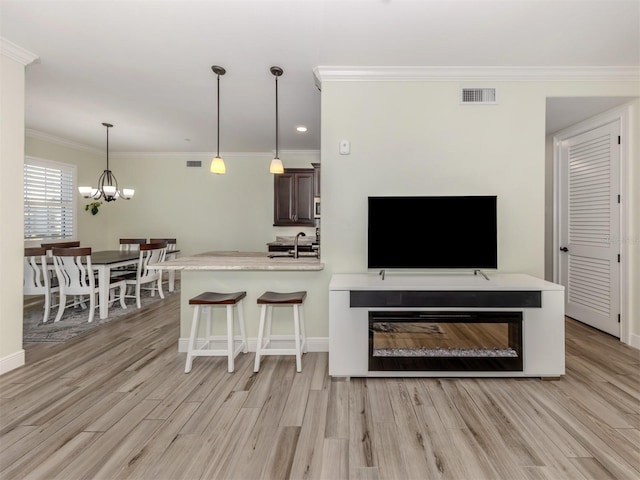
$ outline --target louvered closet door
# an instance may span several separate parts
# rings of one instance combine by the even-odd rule
[[[619,121],[576,136],[564,141],[561,150],[561,167],[564,179],[561,183],[561,226],[560,279],[566,290],[566,315],[620,338],[618,315],[620,310],[619,289],[619,205],[618,201],[619,185]]]

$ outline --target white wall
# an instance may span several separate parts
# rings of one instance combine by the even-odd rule
[[[21,273],[16,276],[16,272],[22,272],[23,244],[23,176],[25,64],[4,54],[4,44],[0,56],[0,194],[0,223],[2,230],[0,237],[0,273],[0,350],[0,374],[24,364],[24,352],[22,348],[22,321],[23,313]]]
[[[273,226],[273,176],[268,170],[272,154],[224,154],[227,172],[224,176],[209,173],[209,165],[213,154],[184,153],[180,154],[128,154],[114,155],[110,162],[121,186],[133,186],[137,191],[131,201],[117,201],[108,207],[110,218],[109,238],[114,247],[120,237],[175,237],[182,255],[218,250],[267,251],[266,243],[275,240],[276,235],[294,235],[299,231],[314,235],[313,228],[285,228]],[[319,161],[319,152],[280,152],[285,167],[312,168],[311,163]],[[202,168],[186,168],[186,160],[202,160]]]
[[[461,106],[458,101],[459,84],[451,82],[330,82],[322,86],[322,108],[323,252],[333,265],[334,273],[366,271],[366,202],[369,195],[498,195],[498,254],[499,270],[505,272],[525,272],[540,277],[544,277],[544,102],[519,93],[517,84],[499,85],[501,104],[486,106]],[[398,239],[405,248],[419,248],[421,231],[428,235],[428,212],[424,212],[423,224],[417,223],[414,239]],[[340,139],[351,140],[352,153],[347,156],[338,155],[337,148]]]
[[[524,272],[541,278],[545,277],[545,106],[547,96],[639,96],[639,82],[562,81],[526,82],[492,82],[488,85],[476,82],[473,86],[496,86],[499,93],[499,105],[463,106],[459,104],[459,88],[465,83],[453,81],[362,81],[348,79],[322,82],[322,176],[323,194],[322,255],[330,273],[366,272],[366,202],[369,195],[417,195],[494,194],[498,196],[498,270],[502,272]],[[638,253],[640,217],[637,212],[640,177],[638,170],[638,140],[636,136],[631,170],[629,177],[635,212],[631,214],[630,235],[635,241],[630,262],[632,299],[629,314],[632,333],[640,334],[640,305],[635,294],[639,287],[640,257]],[[417,222],[415,238],[398,239],[402,248],[420,248],[421,225]],[[338,155],[338,145],[344,139],[351,141],[351,155]],[[428,214],[423,220],[428,232]],[[633,113],[638,118],[637,102]]]
[[[96,250],[118,248],[120,237],[176,237],[183,256],[210,250],[267,251],[266,243],[275,240],[275,235],[295,235],[299,230],[309,235],[314,234],[314,229],[306,227],[273,227],[273,175],[267,172],[272,153],[256,154],[223,154],[227,167],[227,175],[214,175],[209,172],[209,162],[214,154],[204,153],[142,154],[110,152],[110,166],[121,187],[133,187],[136,191],[134,198],[128,201],[103,202],[95,216],[84,210],[84,206],[92,201],[77,196],[79,217],[78,238],[83,246],[90,246]],[[77,165],[78,184],[95,186],[98,178],[106,166],[106,153],[80,146],[36,135],[27,135],[26,155]],[[312,168],[311,163],[319,162],[319,152],[280,152],[286,168]],[[202,168],[186,168],[186,160],[202,160]]]

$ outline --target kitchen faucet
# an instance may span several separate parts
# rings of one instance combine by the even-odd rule
[[[299,258],[298,247],[299,237],[301,236],[305,236],[307,235],[303,232],[298,232],[300,233],[296,234],[294,241],[294,258]]]

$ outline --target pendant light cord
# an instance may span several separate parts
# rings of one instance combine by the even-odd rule
[[[279,122],[278,101],[278,77],[276,74],[275,79],[275,88],[276,110],[276,153],[275,157],[279,159],[279,153],[278,155],[279,149],[278,145],[279,135]]]
[[[107,171],[109,171],[109,127],[110,129],[109,125],[105,125],[107,129],[106,144],[106,155]]]
[[[217,78],[217,157],[220,157],[220,150],[219,146],[220,142],[219,140],[220,136],[220,76],[218,73]]]

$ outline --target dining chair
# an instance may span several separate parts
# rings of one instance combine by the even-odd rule
[[[98,291],[98,287],[91,261],[91,248],[85,247],[83,248],[54,248],[52,252],[54,263],[59,285],[59,308],[54,322],[58,322],[62,316],[65,308],[77,305],[83,302],[82,296],[89,296],[89,315],[88,322],[92,322],[97,305],[95,298]],[[126,282],[122,280],[115,281],[111,280],[109,288],[113,289],[120,288],[119,298],[121,307],[125,309]],[[75,297],[73,302],[66,304],[66,295],[71,295]]]
[[[146,243],[146,238],[119,238],[119,250],[122,251],[132,252],[139,251],[141,245]],[[111,277],[115,279],[122,277],[123,274],[131,273],[136,271],[136,265],[128,265],[126,266],[118,267],[111,270]]]
[[[51,277],[47,264],[47,250],[43,247],[24,248],[24,259],[23,292],[24,295],[44,295],[44,309],[43,324],[48,321],[50,310],[53,305],[53,298],[55,293],[59,292],[57,277]]]
[[[177,246],[177,243],[176,238],[151,238],[148,243],[154,243],[165,242],[167,245],[167,252],[171,252],[176,250]]]
[[[147,242],[146,238],[120,238],[119,242],[121,251],[138,251],[140,246],[141,245]]]
[[[171,253],[176,251],[177,247],[177,243],[176,238],[151,238],[148,243],[153,243],[164,242],[167,244],[167,248],[165,256],[165,260],[171,260],[176,258],[176,253]],[[171,270],[167,271],[162,271],[162,284],[166,283],[169,291],[172,291],[174,281],[175,277],[175,270]]]
[[[52,256],[52,248],[73,248],[80,247],[80,241],[64,241],[62,242],[57,242],[41,243],[41,247],[46,248],[48,256]]]
[[[155,264],[163,262],[165,258],[167,246],[166,242],[159,242],[155,243],[140,244],[140,254],[136,272],[127,274],[123,277],[129,287],[135,287],[134,293],[125,295],[128,298],[135,298],[136,302],[137,308],[141,308],[141,300],[140,296],[142,288],[151,290],[151,295],[154,296],[156,288],[161,298],[164,299],[162,287],[162,270],[149,268],[149,264]],[[152,285],[143,288],[147,283]]]

